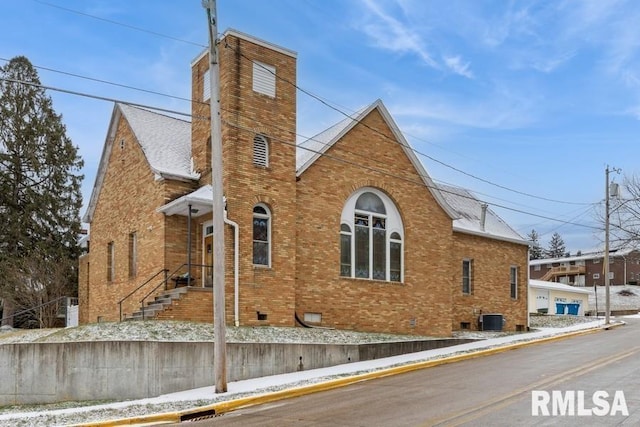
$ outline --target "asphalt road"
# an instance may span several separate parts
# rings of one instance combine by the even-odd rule
[[[188,426],[310,426],[314,427],[345,426],[597,426],[640,426],[640,320],[630,319],[627,325],[608,330],[526,347],[488,356],[360,383],[342,388],[235,411],[207,420],[192,422]]]

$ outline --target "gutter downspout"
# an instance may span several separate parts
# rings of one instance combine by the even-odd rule
[[[233,227],[234,231],[234,323],[235,327],[240,326],[239,317],[239,249],[239,227],[237,223],[232,221],[227,218],[227,212],[225,209],[224,216],[224,223],[225,223]]]
[[[192,217],[192,205],[190,202],[188,205],[188,211],[187,222],[188,220],[187,229],[187,244],[188,246],[187,251],[188,255],[187,266],[188,264],[187,271],[187,286],[190,287],[191,285],[191,279],[192,275],[191,271],[192,249],[192,233],[191,229]],[[166,281],[165,283],[165,290],[166,288]],[[177,286],[177,281],[176,284]]]

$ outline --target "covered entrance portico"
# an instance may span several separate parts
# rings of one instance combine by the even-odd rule
[[[178,198],[159,208],[158,212],[170,216],[177,215],[186,217],[187,225],[187,258],[186,262],[187,268],[186,277],[188,286],[212,287],[213,279],[213,253],[212,249],[213,235],[213,229],[211,216],[212,212],[212,202],[213,198],[211,185],[206,185],[188,194]],[[199,261],[194,263],[193,249],[194,245],[194,218],[197,226],[196,236],[202,236],[200,248],[196,251],[203,256],[195,258]]]
[[[182,196],[160,207],[157,211],[168,216],[178,215],[186,217],[187,225],[187,261],[188,277],[192,277],[197,280],[195,286],[212,288],[213,284],[213,227],[212,223],[213,201],[212,185],[206,185],[188,194]],[[226,203],[225,197],[224,223],[232,227],[234,232],[233,243],[233,249],[234,302],[234,323],[239,326],[239,229],[238,224],[227,218]],[[201,236],[201,245],[198,251],[202,256],[195,258],[201,260],[201,264],[192,264],[194,258],[192,253],[193,231],[194,219],[198,230],[202,231],[196,235]],[[191,282],[189,286],[194,286]]]

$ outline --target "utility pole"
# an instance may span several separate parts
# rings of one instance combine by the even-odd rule
[[[202,4],[207,12],[209,35],[210,85],[212,93],[210,97],[211,125],[211,154],[213,209],[213,301],[214,323],[214,367],[215,393],[221,393],[227,392],[226,368],[226,330],[225,317],[224,226],[223,178],[222,159],[222,139],[221,130],[219,69],[217,39],[217,16],[215,0],[202,0]]]
[[[608,164],[605,170],[606,183],[605,184],[605,238],[604,261],[605,299],[605,325],[610,325],[610,299],[609,276],[609,223],[610,219],[609,182],[609,174],[610,172]]]
[[[610,187],[611,185],[609,176],[612,171],[620,174],[620,169],[616,168],[610,169],[608,164],[605,170],[606,181],[605,196],[605,251],[604,256],[605,302],[605,324],[609,326],[610,322],[610,275],[609,254],[610,250],[609,245],[610,234],[609,230],[610,226]],[[613,191],[615,195],[618,196],[617,191]]]

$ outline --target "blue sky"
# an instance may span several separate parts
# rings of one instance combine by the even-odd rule
[[[298,135],[308,138],[345,117],[335,109],[349,114],[381,98],[434,180],[472,189],[523,236],[536,228],[545,247],[552,233],[559,232],[571,252],[599,247],[604,236],[593,214],[604,201],[606,165],[623,170],[611,177],[620,183],[625,175],[635,175],[640,156],[640,19],[640,3],[633,1],[572,0],[568,1],[396,0],[218,0],[219,30],[233,28],[298,52],[298,86],[336,107],[331,108],[302,92],[298,92]],[[101,83],[46,70],[56,70],[184,98],[190,97],[190,63],[207,45],[206,15],[200,0],[3,0],[0,4],[0,62],[24,54],[38,69],[41,81],[45,85],[83,93],[187,112],[190,104],[182,100]],[[67,131],[85,161],[84,202],[89,198],[113,106],[110,102],[50,91],[56,111],[62,114]]]

